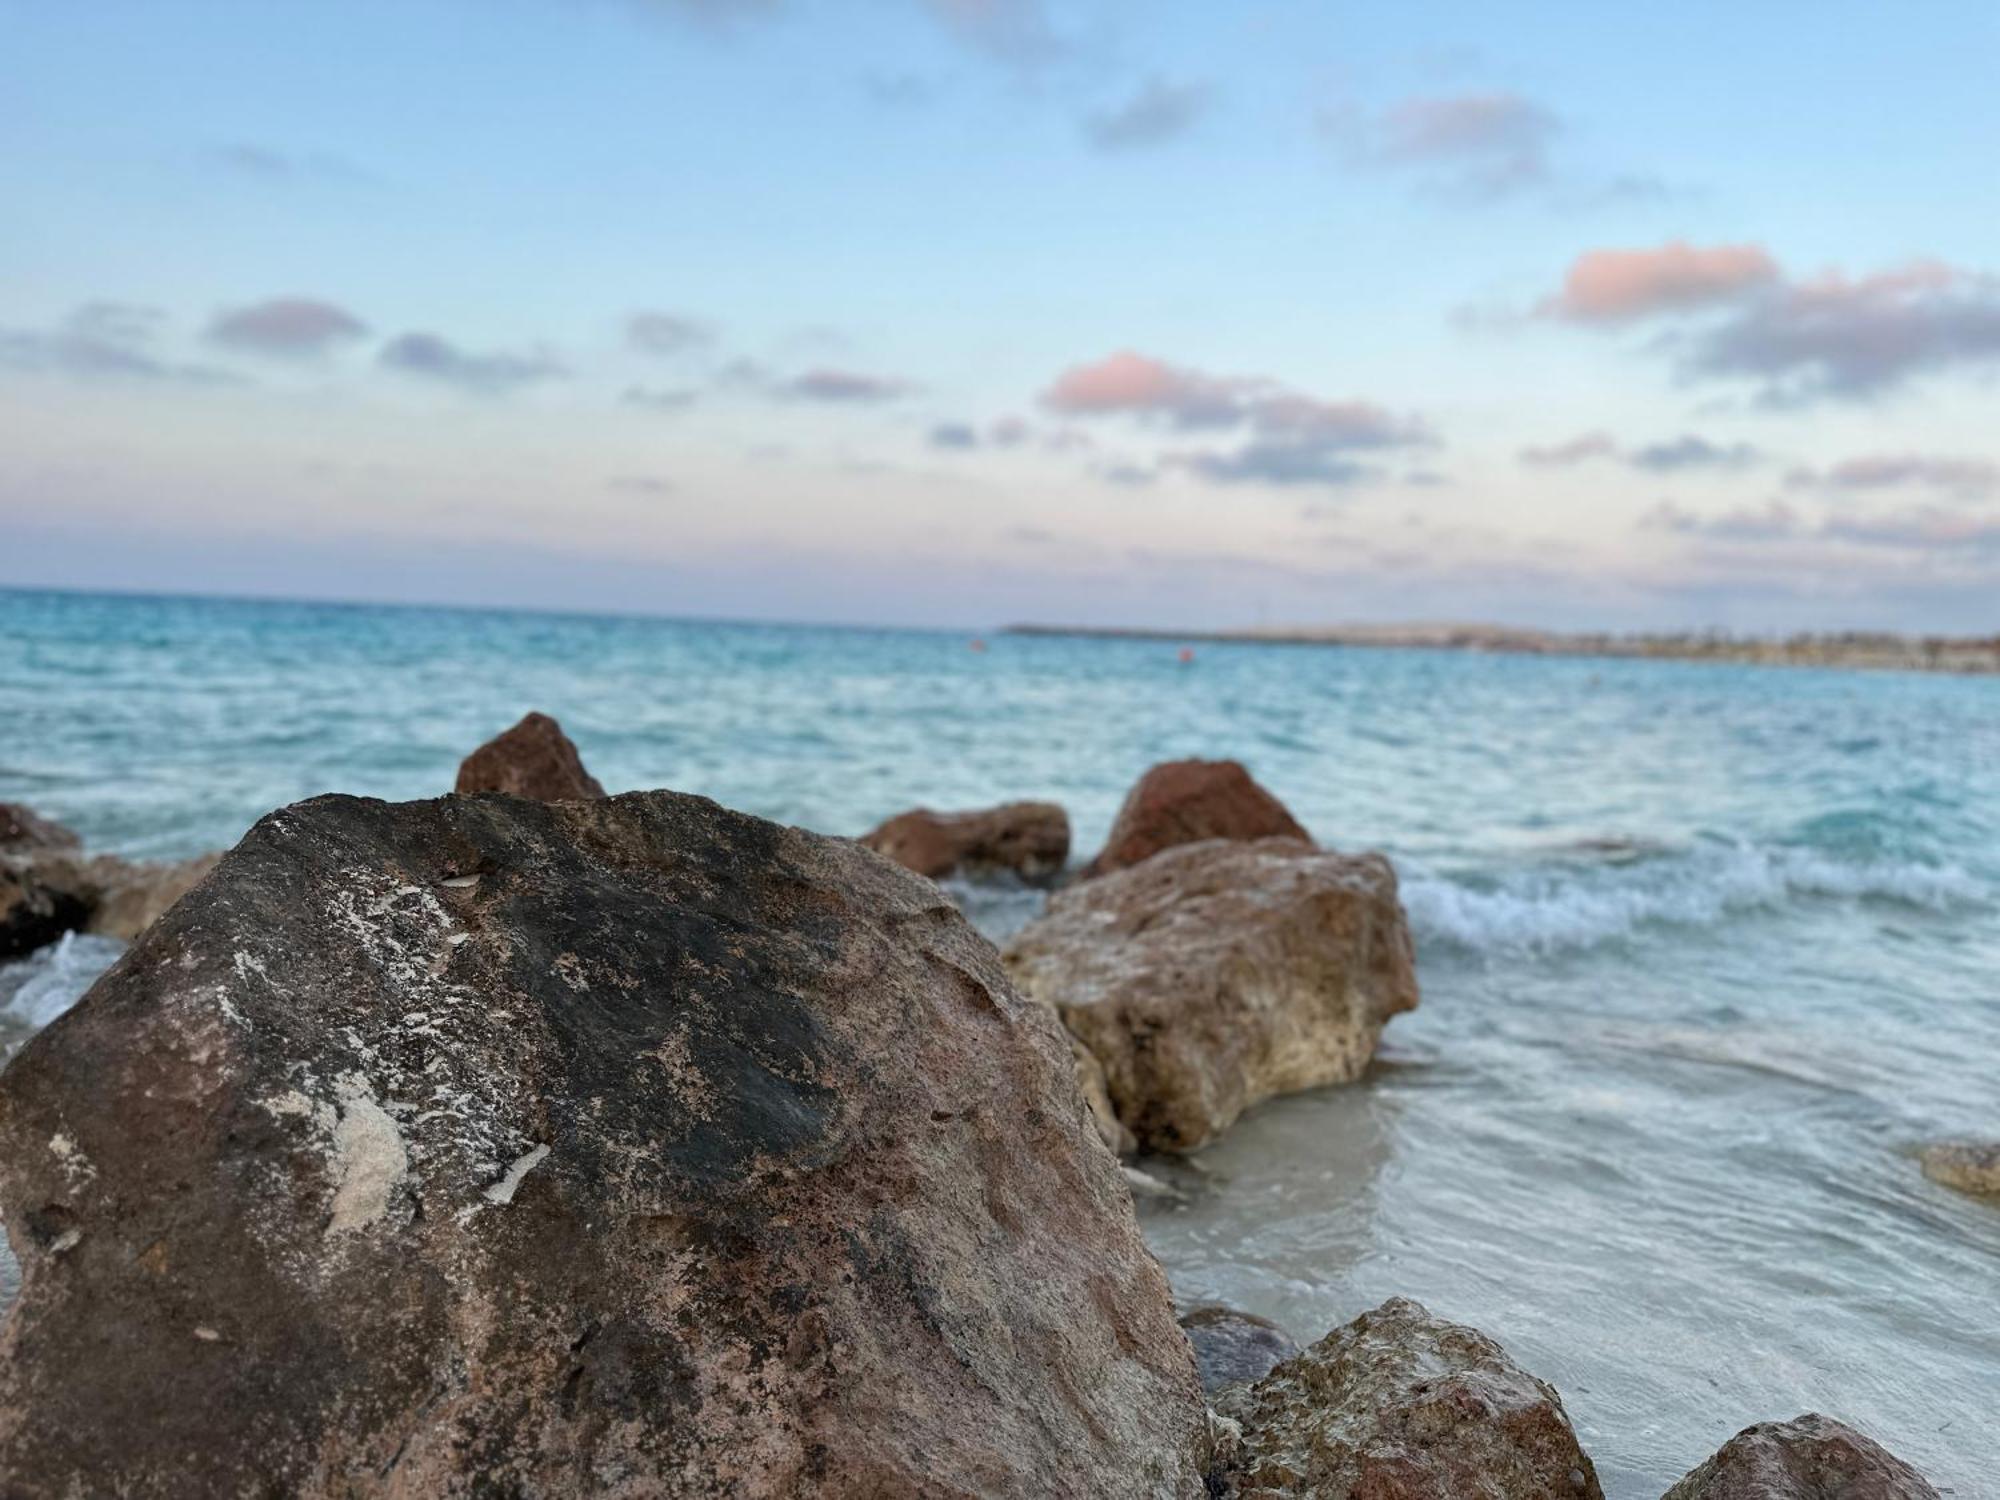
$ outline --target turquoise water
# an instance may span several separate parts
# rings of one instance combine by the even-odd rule
[[[1049,796],[1068,806],[1087,856],[1134,776],[1153,760],[1193,754],[1242,758],[1327,844],[1386,849],[1398,863],[1419,945],[1424,1008],[1393,1023],[1370,1082],[1266,1106],[1174,1179],[1186,1200],[1143,1205],[1148,1232],[1181,1293],[1270,1314],[1307,1339],[1398,1291],[1488,1330],[1561,1390],[1614,1500],[1647,1500],[1743,1424],[1817,1408],[1856,1422],[1963,1496],[2000,1494],[2000,1207],[1928,1184],[1909,1153],[1938,1134],[2000,1134],[2000,680],[1409,652],[1206,645],[1189,667],[1166,644],[997,637],[979,654],[959,635],[0,592],[0,799],[28,801],[106,850],[161,857],[227,844],[270,807],[329,789],[406,799],[447,791],[460,756],[532,706],[557,715],[607,788],[669,786],[829,833],[857,833],[898,808]],[[0,976],[0,1011],[27,993],[22,1023],[46,1021],[105,956],[88,946]],[[1026,892],[965,890],[969,911],[998,936],[1035,909]]]

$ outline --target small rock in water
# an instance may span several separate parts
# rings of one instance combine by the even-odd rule
[[[918,873],[936,879],[961,871],[971,874],[997,870],[1010,872],[1029,882],[1047,882],[1059,875],[1067,862],[1071,840],[1068,816],[1060,805],[1044,802],[1019,802],[973,811],[941,814],[921,807],[895,816],[861,838],[862,844]]]
[[[1246,1109],[1266,1098],[1361,1077],[1389,1018],[1418,1004],[1412,945],[1392,866],[1381,855],[1346,856],[1284,838],[1250,843],[1216,840],[1170,849],[1139,865],[1057,892],[1045,916],[1023,929],[1006,948],[1005,963],[1025,995],[1051,1005],[1100,1066],[1114,1113],[1145,1150],[1185,1153],[1212,1141]]]
[[[1837,1421],[1814,1413],[1788,1421],[1751,1425],[1673,1486],[1661,1500],[1939,1500],[1938,1492],[1913,1469],[1867,1437]]]
[[[1310,843],[1310,835],[1278,800],[1254,780],[1240,762],[1187,760],[1154,765],[1130,790],[1117,816],[1104,848],[1083,872],[1086,879],[1134,865],[1169,847],[1211,839],[1254,840],[1270,837],[1287,837]]]
[[[1300,1353],[1300,1346],[1279,1325],[1267,1319],[1219,1305],[1204,1305],[1190,1310],[1179,1319],[1193,1349],[1204,1391],[1212,1395],[1226,1385],[1249,1383],[1262,1379],[1275,1365]]]
[[[496,796],[401,804],[328,796],[269,815],[75,1007],[0,1073],[0,1209],[25,1270],[0,1360],[0,1488],[20,1500],[118,1494],[343,1496],[1135,1496],[1198,1500],[1208,1424],[1193,1360],[1118,1173],[1077,1092],[1070,1042],[1047,1009],[1025,1001],[938,887],[860,849],[664,792],[550,804]],[[469,868],[485,872],[469,890],[440,885]]]
[[[454,790],[460,794],[495,792],[545,802],[604,798],[604,788],[585,770],[578,751],[553,717],[531,711],[512,727],[477,749],[461,763]]]
[[[1249,1386],[1227,1386],[1218,1393],[1217,1410],[1240,1426],[1240,1449],[1228,1463],[1225,1493],[1238,1497],[1392,1497],[1396,1500],[1602,1500],[1593,1465],[1581,1449],[1556,1391],[1516,1366],[1499,1345],[1477,1330],[1438,1319],[1414,1301],[1396,1298],[1330,1334]]]
[[[1925,1175],[1942,1185],[1971,1194],[2000,1195],[2000,1141],[1949,1141],[1932,1144],[1924,1149],[1920,1158]]]
[[[57,849],[74,849],[80,846],[80,837],[68,828],[42,817],[23,804],[0,802],[0,852],[16,853]]]

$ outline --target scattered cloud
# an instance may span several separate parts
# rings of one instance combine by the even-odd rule
[[[297,359],[321,356],[340,345],[352,342],[367,334],[367,325],[349,311],[331,302],[305,297],[276,297],[220,313],[207,328],[207,338],[220,346],[255,355]]]
[[[662,497],[674,493],[678,488],[672,481],[655,476],[643,475],[613,476],[606,481],[606,488],[615,492],[654,497]]]
[[[619,399],[624,404],[660,413],[672,413],[684,411],[695,405],[699,398],[699,393],[691,389],[658,389],[635,385],[626,388]]]
[[[1800,533],[1801,519],[1797,511],[1783,502],[1773,500],[1761,509],[1739,508],[1716,514],[1705,515],[1691,511],[1672,501],[1662,501],[1643,516],[1640,523],[1643,528],[1726,541],[1762,541],[1796,536]]]
[[[950,36],[974,52],[1016,68],[1035,69],[1062,58],[1070,48],[1052,25],[1042,0],[919,0],[920,7],[940,24]]]
[[[1797,468],[1786,476],[1787,485],[1796,488],[1819,488],[1836,492],[1857,492],[1909,487],[1926,487],[1972,496],[1985,495],[2000,490],[2000,463],[1983,459],[1907,453],[1861,455],[1843,460],[1823,470]]]
[[[1655,347],[1673,355],[1688,378],[1752,380],[1764,406],[1788,406],[1824,398],[1860,399],[1884,393],[1921,374],[2000,363],[2000,277],[1926,260],[1856,278],[1834,270],[1806,279],[1788,278],[1765,249],[1751,244],[1700,248],[1676,240],[1656,249],[1590,251],[1573,261],[1560,291],[1539,304],[1541,315],[1581,324],[1620,325],[1667,318],[1693,320],[1655,340]]]
[[[1497,196],[1544,183],[1549,178],[1548,147],[1562,128],[1559,119],[1546,108],[1513,92],[1493,91],[1407,99],[1387,108],[1375,124],[1366,154],[1379,164],[1441,172],[1447,185],[1479,194]]]
[[[493,394],[561,378],[568,373],[561,364],[545,350],[529,354],[466,351],[436,333],[418,331],[402,334],[382,347],[377,359],[385,368],[483,394]]]
[[[773,389],[777,394],[807,401],[846,404],[877,403],[896,399],[909,393],[913,387],[902,381],[839,368],[815,368],[779,382]]]
[[[1926,506],[1868,516],[1838,516],[1830,518],[1822,527],[1822,536],[1861,546],[1924,551],[2000,551],[2000,517]]]
[[[657,311],[639,311],[628,315],[625,324],[625,338],[629,347],[641,353],[657,356],[675,356],[706,347],[714,341],[714,331],[707,323],[682,315]]]
[[[83,304],[57,325],[44,329],[0,329],[0,367],[35,373],[57,374],[80,379],[116,379],[192,385],[239,384],[240,378],[227,371],[204,365],[176,361],[161,355],[155,348],[165,317],[157,308],[106,300]]]
[[[1594,459],[1617,457],[1620,451],[1619,446],[1610,435],[1601,431],[1594,431],[1558,444],[1523,447],[1517,454],[1519,461],[1532,467],[1571,467]]]
[[[1561,292],[1540,304],[1543,315],[1583,323],[1620,323],[1727,302],[1752,289],[1776,283],[1780,273],[1775,260],[1760,246],[1746,244],[1699,248],[1682,241],[1672,241],[1656,249],[1610,249],[1591,251],[1579,256],[1568,269]]]
[[[979,446],[979,435],[976,429],[969,424],[960,422],[947,422],[935,425],[930,429],[927,440],[931,446],[949,450],[970,450]]]
[[[1324,401],[1289,390],[1264,378],[1212,376],[1129,350],[1064,371],[1042,396],[1045,407],[1073,417],[1127,417],[1180,432],[1241,430],[1246,440],[1236,449],[1172,453],[1161,461],[1214,483],[1347,485],[1375,473],[1350,455],[1373,450],[1425,446],[1433,441],[1421,424],[1365,401]]]
[[[1096,470],[1097,476],[1105,482],[1124,487],[1146,487],[1158,479],[1158,470],[1144,465],[1131,463],[1111,463],[1100,467]]]
[[[1190,131],[1212,103],[1212,90],[1205,84],[1194,82],[1176,84],[1156,77],[1145,81],[1127,100],[1112,109],[1087,115],[1081,125],[1086,141],[1103,150],[1119,150],[1163,144]]]
[[[1734,470],[1750,466],[1762,461],[1761,450],[1748,443],[1717,443],[1695,434],[1684,434],[1676,438],[1639,447],[1627,454],[1627,461],[1634,467],[1654,473],[1666,473],[1698,469]]]
[[[873,102],[888,108],[916,108],[933,102],[936,93],[929,80],[915,73],[872,71],[863,75],[861,85],[864,95]]]
[[[231,142],[214,147],[206,154],[212,163],[228,172],[274,184],[315,179],[330,181],[358,181],[367,175],[347,161],[330,153],[289,151],[250,142]]]

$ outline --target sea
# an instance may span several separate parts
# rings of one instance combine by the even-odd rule
[[[694,622],[658,618],[0,591],[0,794],[72,826],[94,850],[161,859],[229,845],[266,811],[328,790],[405,800],[448,792],[461,756],[532,708],[556,715],[609,790],[669,787],[828,834],[856,835],[894,811],[1046,797],[1070,810],[1079,862],[1101,841],[1128,786],[1152,762],[1190,756],[1239,758],[1328,846],[1390,854],[1417,941],[1422,1007],[1392,1022],[1364,1082],[1267,1103],[1192,1161],[1141,1163],[1167,1190],[1139,1198],[1145,1232],[1184,1302],[1218,1301],[1270,1317],[1307,1342],[1394,1294],[1483,1329],[1560,1392],[1612,1500],[1650,1500],[1744,1425],[1819,1410],[1867,1431],[1958,1497],[2000,1496],[2000,1206],[1926,1180],[1915,1152],[1939,1137],[2000,1136],[2000,679],[1570,657],[1203,643],[1186,662],[1173,642]],[[0,1053],[60,1015],[119,951],[107,940],[78,938],[0,970]],[[998,941],[1034,915],[1043,897],[1019,886],[952,886],[973,921]]]

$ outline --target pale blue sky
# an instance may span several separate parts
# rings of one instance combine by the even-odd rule
[[[979,625],[1019,618],[1176,623],[1488,616],[1541,624],[2000,628],[2000,10],[1990,4],[1042,4],[1016,0],[303,0],[1,5],[0,582],[653,609],[685,613]]]

